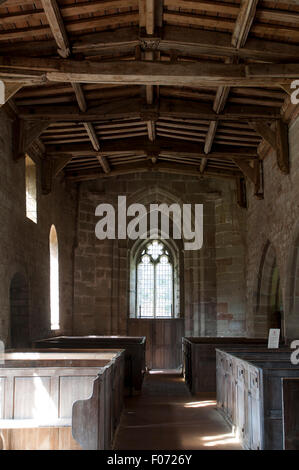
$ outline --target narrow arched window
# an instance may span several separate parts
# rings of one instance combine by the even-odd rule
[[[25,172],[26,194],[26,217],[35,223],[37,223],[37,195],[36,172],[36,166],[33,160],[26,154],[25,163]]]
[[[50,231],[49,243],[50,241],[50,310],[51,326],[51,330],[56,330],[60,328],[59,321],[59,262],[59,258],[58,239],[56,229],[53,224]]]
[[[137,289],[137,317],[142,318],[165,318],[173,316],[174,306],[173,271],[173,260],[170,252],[164,244],[160,241],[155,240],[148,243],[141,251],[137,259],[136,271]]]

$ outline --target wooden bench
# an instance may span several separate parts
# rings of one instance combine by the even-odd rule
[[[283,449],[283,409],[281,380],[285,378],[294,378],[299,377],[299,366],[291,365],[291,350],[285,348],[281,350],[230,351],[217,349],[217,407],[231,424],[235,426],[238,435],[244,447],[248,449],[279,450]]]
[[[43,348],[82,349],[121,349],[125,350],[125,374],[124,378],[125,388],[126,395],[131,395],[140,394],[146,367],[145,363],[146,337],[106,336],[61,336],[38,340],[33,343],[34,348],[38,349]]]
[[[257,347],[265,347],[268,339],[232,337],[186,337],[182,339],[183,359],[183,370],[185,381],[189,388],[192,394],[203,393],[216,393],[216,347],[226,348]]]
[[[63,350],[55,352],[7,352],[4,357],[4,363],[0,365],[0,415],[1,447],[5,449],[30,449],[34,450],[43,449],[53,450],[76,449],[90,450],[95,449],[110,449],[121,414],[123,401],[124,352],[108,350],[93,352],[80,351],[68,352]]]

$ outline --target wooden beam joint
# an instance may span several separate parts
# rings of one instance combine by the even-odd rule
[[[260,121],[252,121],[248,123],[276,152],[277,156],[277,163],[280,170],[285,174],[289,174],[289,149],[288,126],[281,118],[275,122],[275,132],[267,123]]]
[[[72,159],[72,155],[59,155],[59,157],[50,156],[45,154],[41,161],[41,184],[42,194],[47,195],[51,192],[54,180],[58,175]]]
[[[48,120],[34,121],[20,119],[16,119],[13,125],[13,151],[14,159],[24,158],[27,151],[34,141],[39,138],[43,131],[47,129],[50,123]]]
[[[243,173],[245,177],[247,177],[254,185],[254,193],[260,200],[262,195],[262,194],[260,190],[261,188],[261,180],[260,165],[259,160],[253,160],[253,166],[252,166],[247,162],[243,160],[235,158],[233,158],[233,160]]]

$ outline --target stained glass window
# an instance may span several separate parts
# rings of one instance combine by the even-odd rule
[[[171,256],[165,245],[161,242],[156,240],[148,243],[141,253],[137,265],[137,315],[139,318],[154,317],[158,318],[173,317],[173,264]]]

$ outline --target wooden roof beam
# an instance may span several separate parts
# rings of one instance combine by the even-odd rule
[[[87,111],[87,105],[83,90],[81,84],[77,83],[71,83],[72,87],[75,93],[76,98],[80,111],[85,112]]]
[[[97,158],[103,170],[106,175],[110,174],[111,170],[108,160],[104,155],[99,154],[98,153]]]
[[[99,151],[100,149],[100,145],[96,132],[92,123],[90,122],[86,123],[82,123],[84,124],[84,127],[89,137],[93,147],[95,151]]]
[[[249,37],[243,49],[237,49],[231,45],[231,34],[227,33],[214,31],[196,30],[183,26],[163,25],[163,35],[148,36],[144,33],[140,35],[138,27],[120,28],[112,33],[105,31],[83,35],[72,42],[72,50],[73,54],[100,55],[110,55],[117,54],[121,51],[133,51],[138,44],[142,50],[150,50],[154,49],[169,55],[175,50],[178,55],[195,57],[202,54],[211,56],[260,60],[266,62],[297,62],[299,54],[299,45],[267,40],[259,38]],[[42,56],[46,55],[53,56],[56,49],[54,40],[30,42],[15,42],[11,44],[0,45],[0,54],[5,54],[13,56]]]
[[[155,0],[145,0],[146,8],[146,19],[145,23],[146,29],[146,33],[149,35],[153,35],[155,31]]]
[[[147,35],[153,35],[155,30],[155,0],[140,0],[140,3],[144,3],[144,7],[142,7],[144,10],[144,24]],[[148,105],[153,104],[155,91],[153,85],[146,85],[145,89],[146,97],[146,101]],[[147,120],[148,137],[150,141],[154,141],[156,137],[155,121]],[[146,60],[153,61],[155,58],[154,51],[148,51],[144,53],[144,57]],[[140,23],[140,29],[144,26]]]
[[[299,76],[299,63],[289,64],[224,64],[189,62],[179,62],[175,63],[165,62],[131,61],[96,62],[81,60],[72,60],[0,56],[0,79],[12,82],[23,82],[24,78],[39,79],[50,82],[87,83],[120,84],[183,86],[219,86],[272,87],[290,83]]]
[[[238,49],[243,47],[247,40],[251,26],[254,20],[257,8],[258,0],[242,0],[239,14],[237,19],[235,25],[232,38],[232,45]]]
[[[165,155],[192,156],[205,157],[204,149],[204,145],[200,143],[175,139],[158,137],[155,142],[151,142],[146,138],[140,137],[115,140],[102,140],[100,153],[106,155],[119,154],[122,152],[139,152],[145,155],[158,153]],[[215,145],[211,154],[211,158],[227,159],[236,158],[248,160],[257,158],[257,151],[255,147],[243,147],[239,148],[229,145],[225,146],[225,151],[223,145]],[[58,145],[52,144],[47,145],[47,153],[55,155],[63,154],[61,155],[71,154],[75,156],[86,155],[96,156],[100,151],[94,149],[87,143],[72,143]]]
[[[87,133],[90,140],[95,151],[100,152],[100,144],[95,128],[91,122],[83,122],[83,125]],[[80,84],[73,84],[76,94],[77,99],[80,109],[82,112],[86,111],[87,107],[83,91]],[[98,160],[105,173],[110,173],[110,168],[107,158],[97,155]]]
[[[53,35],[58,46],[58,53],[64,58],[68,57],[71,52],[68,38],[60,11],[56,0],[41,0],[43,8],[45,12]],[[82,87],[80,83],[71,83],[75,93],[79,108],[81,112],[86,112],[87,108],[87,104]],[[83,124],[93,146],[94,150],[99,150],[100,147],[96,132],[91,122],[83,123]]]
[[[74,53],[98,54],[103,53],[107,50],[113,53],[113,47],[116,52],[125,46],[130,46],[134,49],[138,44],[144,49],[150,49],[154,48],[159,51],[169,53],[174,50],[183,55],[190,55],[194,56],[202,54],[207,54],[213,56],[239,57],[259,60],[279,62],[278,60],[291,62],[298,60],[299,50],[298,45],[253,38],[248,39],[245,46],[241,49],[237,50],[231,43],[231,34],[222,32],[198,30],[194,31],[194,29],[183,26],[163,25],[163,34],[156,37],[140,36],[138,27],[124,28],[114,31],[113,35],[108,32],[93,33],[80,37],[80,40],[74,41],[72,49]],[[161,19],[163,6],[159,3],[157,16]]]
[[[163,19],[162,20],[163,8],[163,0],[139,0],[139,4],[141,9],[140,22],[140,30],[145,27],[146,34],[149,36],[153,36],[155,34],[157,27],[161,28]],[[147,104],[152,105],[155,99],[155,95],[158,95],[158,91],[154,85],[146,85],[145,89],[146,99]],[[156,138],[156,124],[155,120],[148,120],[147,122],[148,136],[149,140],[153,142]],[[143,52],[145,60],[153,61],[159,54],[159,59],[161,55],[153,50]]]
[[[46,15],[47,19],[53,35],[58,47],[58,52],[61,57],[66,58],[70,55],[70,47],[66,31],[63,22],[61,14],[56,0],[41,0],[42,5]]]
[[[158,106],[144,106],[140,99],[132,99],[112,102],[94,107],[89,109],[85,112],[78,111],[77,107],[72,105],[60,106],[48,106],[44,105],[34,106],[18,106],[19,117],[30,120],[49,120],[52,122],[105,122],[114,119],[128,119],[135,118],[143,121],[156,120],[160,117],[165,118],[192,119],[198,121],[202,120],[207,121],[213,120],[220,121],[269,121],[281,119],[279,108],[273,107],[273,108],[262,106],[244,106],[236,104],[229,105],[221,114],[216,114],[210,104],[192,102],[187,100],[171,99],[161,98]]]
[[[2,104],[0,101],[0,107],[2,106],[9,101],[9,99],[13,97],[25,84],[21,83],[5,82],[0,81],[0,89],[2,93],[2,96],[4,96],[4,101]]]
[[[108,177],[112,177],[134,173],[154,172],[175,174],[200,177],[200,169],[195,164],[194,166],[171,162],[171,163],[162,162],[152,163],[150,159],[145,162],[139,163],[140,162],[120,165],[118,169],[112,170],[108,175],[105,173],[92,170],[81,170],[79,173],[75,172],[69,172],[67,178],[73,181],[82,181]],[[225,178],[235,178],[243,174],[237,169],[233,170],[223,170],[211,169],[205,173],[206,175],[214,177]]]
[[[218,114],[222,112],[225,107],[227,100],[229,92],[229,87],[219,87],[217,91],[216,96],[214,100],[213,107],[214,112]],[[208,154],[210,153],[217,130],[218,125],[218,121],[211,121],[209,127],[206,137],[205,144],[205,153]],[[207,158],[203,166],[203,170],[207,163]]]
[[[56,0],[41,0],[42,5],[44,10],[53,35],[58,47],[58,53],[61,57],[65,58],[69,57],[71,52],[68,37],[58,5]],[[82,112],[86,112],[87,106],[83,91],[80,83],[71,83],[75,93],[79,108]],[[95,150],[99,150],[99,143],[94,129],[92,123],[84,123],[84,126],[93,146]],[[46,173],[52,173],[44,178],[46,182],[44,186],[50,190],[52,185],[49,185],[49,178],[57,176],[55,170],[51,169],[49,163],[44,165]],[[59,167],[59,172],[67,165],[68,161],[64,160],[66,165]]]
[[[249,33],[256,11],[258,0],[242,0],[240,11],[237,19],[231,41],[233,46],[238,49],[244,46],[248,37]],[[224,86],[220,86],[217,91],[213,107],[214,111],[218,114],[225,108],[230,91],[230,87]],[[211,150],[217,131],[218,123],[217,121],[212,121],[209,126],[209,128],[206,136],[205,147],[206,154],[209,154]],[[203,171],[208,163],[206,158],[202,164]],[[239,60],[230,59],[228,63],[237,63]]]

